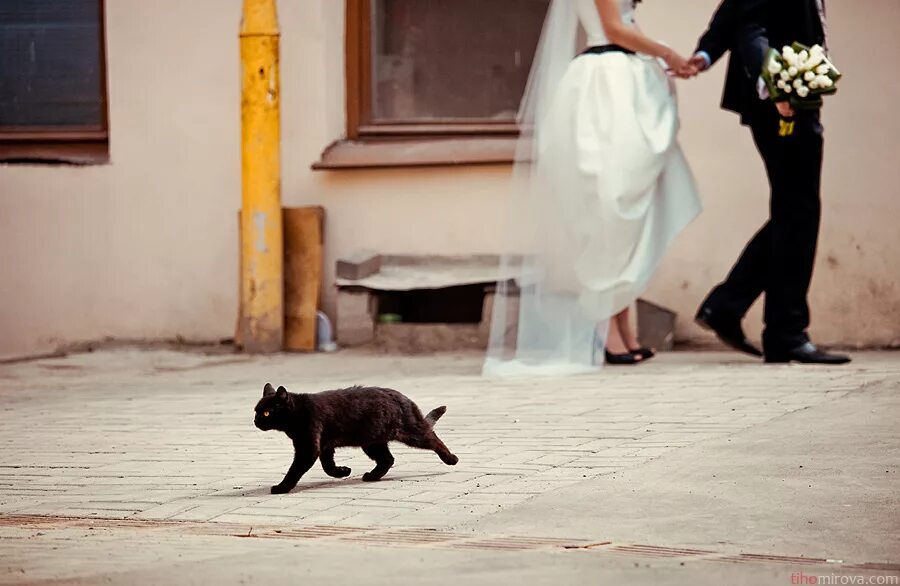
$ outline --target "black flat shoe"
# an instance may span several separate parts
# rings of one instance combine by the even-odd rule
[[[605,360],[608,365],[634,365],[644,361],[637,356],[637,355],[630,352],[622,354],[615,354],[611,353],[607,350],[604,350]]]
[[[645,347],[641,347],[636,349],[629,349],[630,353],[634,355],[639,356],[644,360],[652,359],[655,355],[655,352],[651,349]]]
[[[807,364],[841,365],[851,362],[851,358],[846,355],[830,353],[820,350],[812,342],[807,342],[793,349],[785,351],[771,351],[767,349],[765,356],[765,362],[772,364],[784,364],[792,362],[797,362]]]
[[[756,357],[762,357],[763,353],[748,340],[741,327],[740,319],[722,317],[707,307],[701,307],[695,319],[696,323],[703,328],[714,332],[723,343],[734,349]]]

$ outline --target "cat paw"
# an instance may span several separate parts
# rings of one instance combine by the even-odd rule
[[[277,485],[271,486],[271,494],[285,494],[291,491],[293,487],[286,486],[281,484]]]
[[[336,467],[327,473],[332,477],[337,478],[343,478],[347,477],[351,474],[351,470],[349,467],[339,466],[341,467]]]
[[[444,463],[448,465],[455,465],[458,463],[459,459],[456,455],[450,454],[446,456],[442,456],[441,458]]]
[[[381,480],[384,475],[378,475],[371,472],[367,472],[362,476],[362,480],[366,482],[373,482]]]

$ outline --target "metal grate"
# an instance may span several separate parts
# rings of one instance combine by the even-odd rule
[[[372,532],[362,535],[345,537],[341,540],[379,545],[416,546],[444,544],[451,542],[464,539],[470,536],[431,529],[401,529],[382,532]]]
[[[782,563],[792,565],[821,565],[829,562],[825,559],[787,556],[760,554],[740,554],[738,555],[719,556],[715,561],[735,563]]]
[[[704,550],[665,547],[648,545],[615,545],[609,548],[612,551],[629,555],[653,557],[667,557],[672,558],[693,557],[715,555],[716,552]]]
[[[509,536],[486,538],[479,536],[475,538],[471,537],[467,540],[453,543],[449,546],[455,549],[474,549],[518,551],[545,548],[576,548],[587,543],[583,540]]]
[[[900,572],[900,563],[889,562],[873,563],[845,563],[835,560],[783,555],[720,552],[709,550],[637,544],[621,544],[605,541],[549,537],[467,534],[428,528],[374,528],[318,525],[293,527],[253,526],[246,524],[188,521],[159,521],[151,520],[54,517],[24,515],[0,516],[0,526],[26,528],[58,529],[83,528],[94,530],[147,530],[196,535],[244,538],[331,541],[390,547],[417,547],[493,551],[523,551],[540,549],[563,551],[585,551],[605,555],[650,558],[659,560],[704,561],[738,564],[778,564],[810,566],[818,565],[876,572]]]

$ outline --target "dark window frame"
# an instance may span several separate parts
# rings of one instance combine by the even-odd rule
[[[45,163],[100,164],[109,162],[109,124],[106,23],[106,0],[99,0],[99,59],[101,91],[101,125],[95,125],[56,127],[51,126],[43,127],[0,126],[0,162],[9,163]]]
[[[345,41],[346,139],[334,142],[324,151],[320,160],[313,165],[313,169],[332,169],[489,164],[508,164],[514,160],[515,147],[520,131],[515,121],[478,120],[442,120],[425,123],[412,121],[374,122],[372,115],[372,0],[346,0]]]

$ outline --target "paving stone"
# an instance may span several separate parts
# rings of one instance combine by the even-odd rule
[[[389,357],[362,352],[264,357],[209,357],[171,352],[114,351],[0,366],[0,408],[15,412],[0,428],[0,514],[21,514],[298,525],[345,523],[380,526],[449,527],[580,481],[635,466],[697,442],[722,437],[841,396],[900,372],[898,361],[859,358],[852,369],[763,368],[753,363],[720,362],[697,353],[664,354],[641,368],[562,379],[489,379],[479,376],[480,356]],[[291,459],[291,444],[280,434],[259,432],[252,426],[252,409],[266,380],[296,391],[313,391],[359,383],[386,385],[407,393],[424,409],[446,404],[449,410],[435,429],[461,460],[454,468],[444,465],[431,453],[395,446],[396,465],[381,483],[362,483],[359,478],[373,463],[358,449],[339,449],[335,460],[353,469],[352,477],[336,481],[315,466],[290,495],[269,495],[269,487],[280,481]]]

